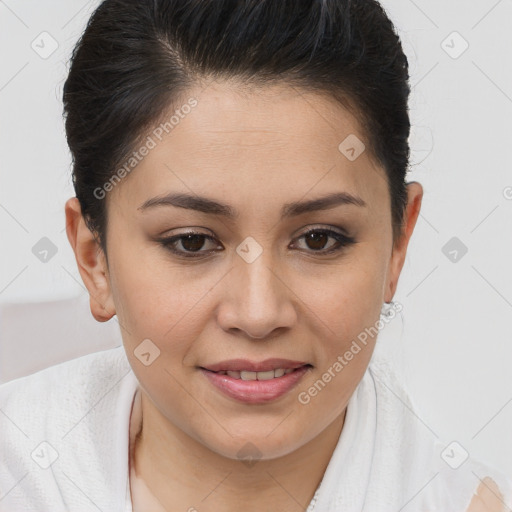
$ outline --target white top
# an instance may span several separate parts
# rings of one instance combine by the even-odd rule
[[[136,504],[151,501],[151,512],[159,511],[157,502],[132,470],[130,487],[130,446],[140,426],[141,415],[137,380],[130,367],[123,346],[87,355],[46,369],[0,386],[0,512],[145,512]],[[468,457],[460,443],[441,443],[419,418],[410,400],[386,362],[373,359],[348,404],[344,427],[315,497],[307,512],[414,512],[465,512],[478,486],[489,489],[502,506],[512,508],[512,479]],[[479,509],[500,512],[499,508]]]

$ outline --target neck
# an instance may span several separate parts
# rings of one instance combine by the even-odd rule
[[[162,415],[142,391],[142,426],[134,441],[132,457],[134,470],[137,478],[142,480],[156,500],[167,510],[180,510],[194,512],[203,512],[223,510],[227,512],[244,510],[248,512],[266,510],[306,510],[320,483],[342,431],[346,410],[316,437],[296,450],[284,456],[269,460],[242,461],[223,457],[188,435]]]

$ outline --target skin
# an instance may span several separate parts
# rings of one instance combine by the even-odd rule
[[[393,244],[390,197],[385,172],[367,150],[351,162],[337,148],[350,133],[365,141],[366,136],[357,119],[337,103],[322,95],[300,92],[286,85],[273,85],[241,95],[239,86],[225,82],[187,91],[199,104],[108,195],[108,255],[110,268],[83,219],[76,197],[66,202],[67,233],[83,280],[89,292],[91,312],[100,323],[117,314],[127,355],[142,388],[143,427],[134,449],[135,472],[165,510],[236,511],[305,510],[322,478],[343,427],[347,403],[366,370],[377,339],[373,338],[306,406],[297,401],[299,393],[308,390],[366,328],[376,325],[383,303],[392,300],[421,205],[423,190],[418,182],[409,183],[403,235]],[[280,357],[307,362],[313,366],[293,390],[269,404],[247,405],[224,396],[205,379],[198,367],[237,357],[258,360]],[[166,205],[143,211],[138,209],[145,200],[173,191],[206,196],[240,211],[234,220]],[[349,193],[363,199],[367,206],[347,204],[282,220],[279,212],[285,203],[322,197],[335,191]],[[215,238],[213,242],[205,238],[202,258],[179,258],[155,240],[159,237],[185,233],[190,227]],[[357,241],[328,256],[320,253],[337,245],[335,238],[309,244],[303,234],[314,228],[345,229]],[[148,337],[162,351],[150,366],[142,365],[133,350]],[[247,236],[254,237],[264,252],[249,264],[235,250]],[[257,447],[262,457],[252,466],[242,463],[236,453],[249,441]]]
[[[485,477],[481,482],[476,493],[473,497],[467,512],[503,512],[506,510],[502,495],[496,483],[490,477]]]

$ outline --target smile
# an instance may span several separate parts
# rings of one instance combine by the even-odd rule
[[[225,396],[247,404],[258,404],[271,402],[289,393],[312,367],[309,363],[296,368],[279,368],[262,372],[249,371],[223,370],[215,372],[201,367],[200,370],[214,388]]]

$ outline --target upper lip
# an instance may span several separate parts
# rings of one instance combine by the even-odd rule
[[[247,371],[260,372],[269,371],[277,369],[295,369],[303,366],[309,363],[279,358],[270,358],[260,362],[252,361],[245,359],[237,359],[222,361],[218,363],[201,367],[214,372],[223,371]]]

